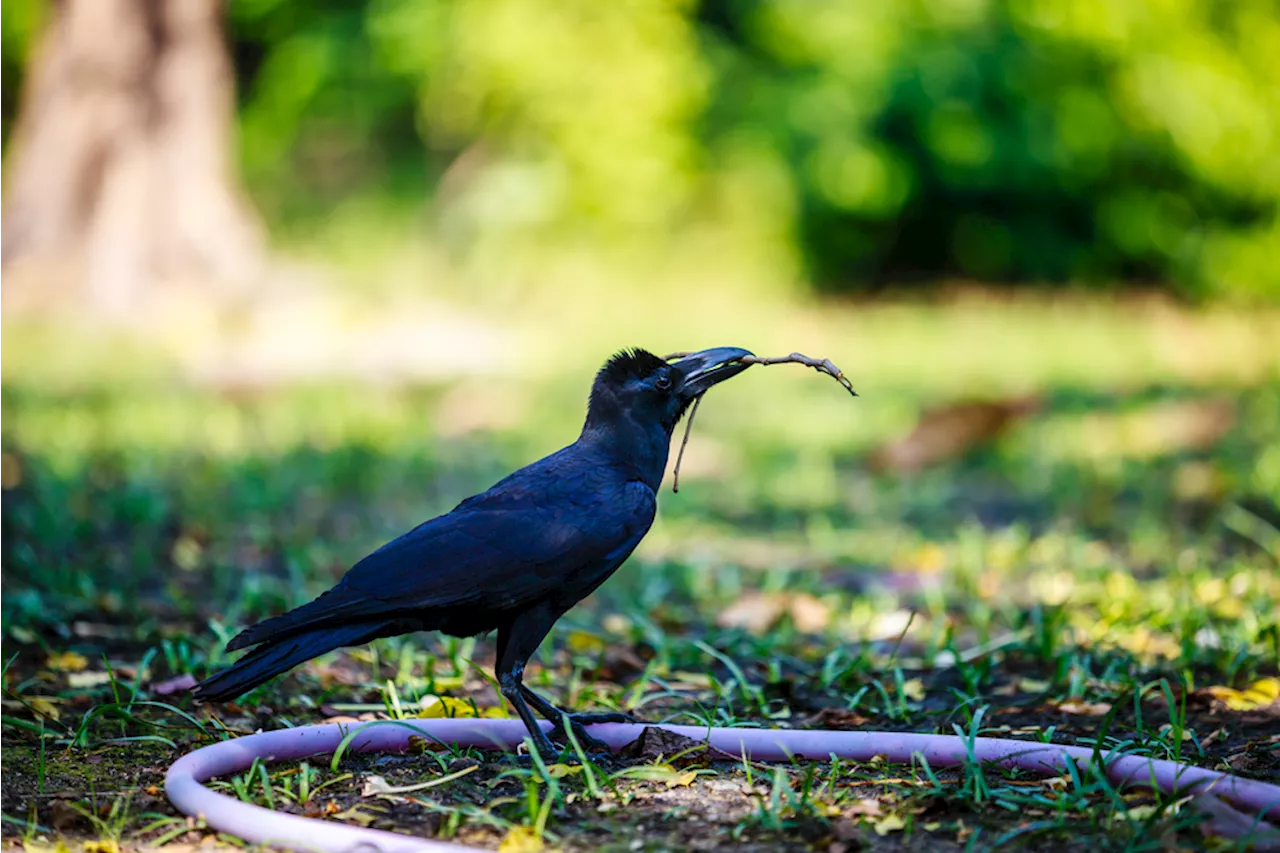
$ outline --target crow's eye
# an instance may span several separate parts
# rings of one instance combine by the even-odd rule
[[[658,377],[655,383],[656,390],[664,391],[670,390],[672,386],[672,381],[669,376],[663,375]]]

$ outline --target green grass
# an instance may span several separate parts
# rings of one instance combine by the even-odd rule
[[[791,367],[758,368],[716,390],[701,409],[679,495],[661,495],[659,521],[634,558],[594,597],[569,614],[544,646],[530,683],[572,705],[626,708],[648,719],[720,724],[831,725],[1014,736],[1169,757],[1276,781],[1280,706],[1232,711],[1206,687],[1245,687],[1280,670],[1280,357],[1269,341],[1277,319],[1114,302],[962,302],[952,304],[737,308],[664,327],[654,311],[587,324],[577,340],[505,319],[533,353],[507,375],[378,385],[331,381],[263,388],[197,385],[179,379],[164,351],[110,358],[115,344],[87,342],[75,365],[53,358],[48,328],[6,328],[3,438],[4,832],[36,842],[60,836],[135,845],[200,837],[149,789],[179,752],[237,731],[313,722],[334,714],[393,718],[415,714],[426,696],[453,696],[480,710],[501,705],[488,676],[492,643],[421,635],[322,658],[222,709],[196,709],[184,695],[156,695],[155,681],[218,666],[223,642],[239,626],[310,599],[368,550],[574,436],[594,363],[612,347],[639,342],[659,350],[741,342],[766,355],[796,349],[836,359],[863,396],[854,402],[829,380]],[[1088,771],[1045,782],[990,768],[958,770],[847,764],[746,765],[698,753],[640,757],[588,770],[499,759],[476,752],[261,767],[218,784],[251,801],[493,846],[516,826],[569,849],[610,849],[609,832],[656,850],[715,840],[764,849],[985,849],[1047,844],[1052,849],[1203,849],[1195,811],[1167,797],[1118,790]],[[1039,406],[993,441],[917,473],[873,469],[869,454],[910,431],[921,411],[953,401],[1032,394]],[[395,786],[443,779],[418,792],[360,796],[369,773]]]

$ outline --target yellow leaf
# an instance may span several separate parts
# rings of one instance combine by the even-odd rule
[[[48,698],[37,696],[24,696],[23,699],[30,707],[32,711],[41,716],[51,720],[56,721],[60,719],[60,713],[57,707]]]
[[[108,839],[94,840],[86,841],[83,846],[84,853],[120,853],[120,848],[116,841]]]
[[[606,647],[606,642],[602,637],[583,630],[571,630],[566,637],[566,642],[570,651],[577,653],[597,653],[603,651]]]
[[[697,777],[698,773],[694,770],[689,770],[680,773],[669,779],[666,782],[668,788],[678,787],[676,786],[686,787],[690,786]]]
[[[900,816],[896,814],[888,814],[872,822],[872,827],[878,836],[885,836],[891,832],[895,832],[903,830],[906,825],[905,820]]]
[[[1159,807],[1155,805],[1141,805],[1113,814],[1113,820],[1145,821],[1152,817],[1159,811]]]
[[[580,765],[573,766],[560,763],[547,766],[547,774],[552,778],[559,779],[567,776],[576,775],[583,772],[585,768]]]
[[[1270,677],[1258,681],[1243,690],[1237,690],[1223,686],[1212,686],[1206,689],[1212,695],[1226,704],[1229,709],[1239,711],[1246,711],[1269,707],[1280,698],[1280,678]]]
[[[355,823],[366,828],[381,816],[364,810],[357,806],[353,806],[347,810],[335,813],[333,817],[341,821],[348,823]]]
[[[70,672],[76,672],[84,670],[88,664],[87,658],[77,653],[71,651],[51,654],[46,661],[46,666],[53,671]]]
[[[922,679],[914,678],[904,682],[901,689],[904,696],[913,701],[922,701],[925,697],[925,689]]]
[[[544,848],[544,842],[532,829],[522,826],[514,826],[507,833],[498,846],[498,853],[540,853]]]
[[[1019,690],[1026,693],[1037,694],[1041,694],[1047,692],[1051,686],[1050,682],[1026,678],[1020,678],[1017,684]]]
[[[710,674],[703,672],[699,673],[683,671],[679,671],[672,674],[668,681],[678,687],[707,688],[713,686],[714,680]]]
[[[428,695],[421,697],[418,718],[455,718],[492,717],[502,718],[506,716],[505,710],[497,707],[489,708],[479,708],[471,702],[462,700],[452,697],[433,695]]]

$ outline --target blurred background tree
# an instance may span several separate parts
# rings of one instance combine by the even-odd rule
[[[1280,297],[1280,44],[1280,8],[1274,0],[741,0],[598,3],[537,0],[232,0],[225,12],[238,87],[239,162],[251,195],[275,231],[305,234],[352,209],[425,222],[431,238],[463,257],[520,259],[535,251],[664,253],[691,235],[720,235],[715,245],[790,258],[790,274],[824,291],[847,293],[955,277],[996,283],[1163,287],[1185,296]],[[4,3],[4,117],[7,141],[32,42],[47,11],[39,0]]]
[[[134,0],[68,0],[52,10],[30,57],[19,121],[14,130],[6,196],[3,250],[5,266],[26,261],[86,283],[89,302],[112,315],[125,316],[155,282],[194,278],[223,285],[250,282],[260,262],[261,244],[258,222],[238,194],[231,155],[234,108],[233,76],[224,45],[221,9],[214,3],[145,3]],[[35,14],[26,9],[6,16],[6,54],[11,29],[30,39]]]

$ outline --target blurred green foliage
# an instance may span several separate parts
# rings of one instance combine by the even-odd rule
[[[342,204],[430,212],[432,233],[462,254],[517,256],[533,247],[665,249],[686,235],[713,230],[746,253],[763,244],[820,288],[845,292],[895,282],[956,276],[1003,282],[1155,282],[1190,296],[1280,297],[1280,206],[1280,10],[1274,0],[726,0],[600,3],[535,0],[231,0],[230,33],[240,81],[242,161],[251,190],[277,226],[326,215]],[[5,110],[35,14],[30,0],[4,4]]]

